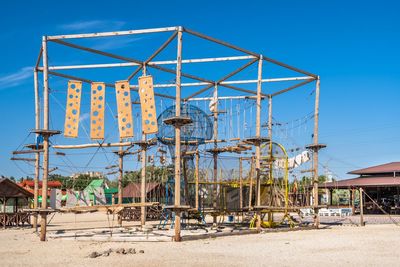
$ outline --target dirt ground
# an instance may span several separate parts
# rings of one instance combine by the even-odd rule
[[[335,226],[317,230],[269,233],[224,237],[178,243],[170,242],[96,242],[55,239],[49,238],[48,242],[40,242],[33,229],[18,229],[0,230],[0,266],[121,266],[275,266],[315,266],[319,265],[328,266],[399,266],[399,258],[398,245],[400,241],[400,227],[392,224],[385,225],[369,225],[365,227],[347,226]],[[74,216],[58,216],[54,218],[49,230],[53,231],[61,228],[100,227],[109,225],[107,221],[93,214]],[[121,248],[141,250],[145,253],[127,254],[118,254],[114,252],[107,257],[88,258],[91,252],[102,252],[110,248],[115,249]]]

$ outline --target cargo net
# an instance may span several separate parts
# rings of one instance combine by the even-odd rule
[[[283,207],[288,200],[287,192],[288,188],[288,169],[287,160],[288,160],[286,152],[282,146],[276,143],[272,142],[272,144],[268,142],[261,146],[261,152],[260,171],[261,179],[265,181],[266,186],[261,188],[261,193],[262,205],[274,206]]]
[[[187,104],[181,106],[181,117],[186,117],[190,118],[192,122],[181,127],[181,152],[188,160],[189,165],[193,165],[193,155],[189,155],[185,156],[186,151],[187,152],[196,150],[198,146],[205,143],[205,140],[208,140],[212,138],[212,129],[213,127],[212,122],[207,114],[199,108],[195,106]],[[168,146],[172,160],[175,158],[175,126],[164,124],[164,120],[175,116],[175,105],[173,105],[164,110],[157,119],[158,126],[159,130],[157,136],[158,141]]]

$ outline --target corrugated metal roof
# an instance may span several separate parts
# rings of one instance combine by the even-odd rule
[[[396,186],[400,186],[400,175],[399,177],[387,176],[369,176],[363,177],[365,176],[356,178],[349,179],[336,181],[334,182],[330,182],[319,184],[319,188],[324,189],[322,188],[339,189],[355,188],[362,187],[381,187]]]
[[[381,164],[383,165],[378,165],[362,169],[356,170],[349,172],[349,174],[367,175],[376,174],[392,174],[395,172],[400,172],[400,162],[390,162],[392,163]]]

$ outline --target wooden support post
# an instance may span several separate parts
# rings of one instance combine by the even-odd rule
[[[36,68],[34,70],[34,87],[35,109],[35,129],[39,129],[40,127],[40,102],[39,91],[38,72]],[[40,152],[39,152],[35,154],[35,166],[34,187],[34,197],[33,208],[36,209],[38,208],[39,183],[40,169]],[[35,213],[33,217],[33,227],[37,233],[38,231],[38,213]],[[36,138],[38,138],[39,134],[36,134]]]
[[[3,228],[6,229],[6,201],[7,201],[6,197],[3,197]]]
[[[317,208],[319,204],[318,193],[318,149],[319,148],[315,147],[313,154],[313,194],[314,216],[314,225],[315,227],[319,227],[319,219],[318,208]],[[316,81],[315,98],[314,124],[314,138],[313,142],[315,146],[319,145],[318,144],[318,139],[319,117],[319,105],[320,85],[320,81],[319,76]]]
[[[48,62],[47,41],[47,37],[43,36],[42,42],[43,52],[43,83],[44,87],[43,94],[43,102],[44,100],[43,109],[43,130],[49,130],[49,95],[48,72]],[[42,190],[42,198],[41,209],[47,209],[48,178],[49,160],[49,135],[44,133],[43,150],[43,167]],[[47,221],[47,213],[43,212],[41,215],[41,223],[40,241],[46,241]]]
[[[146,201],[146,193],[147,195],[146,188],[146,175],[147,149],[146,145],[142,147],[141,156],[141,204],[142,202],[141,211],[141,227],[145,226],[146,222],[146,214],[147,208],[143,205]],[[142,133],[142,141],[146,142],[147,140],[146,134]]]
[[[360,186],[359,191],[359,195],[360,211],[360,226],[365,226],[364,217],[364,205],[363,201],[364,203],[363,194],[363,190]]]
[[[218,149],[218,145],[216,141],[218,140],[218,87],[216,84],[214,87],[214,93],[213,95],[215,103],[214,104],[215,106],[213,112],[213,133],[214,145],[214,149]],[[218,154],[214,150],[213,157],[213,183],[214,181],[213,190],[213,208],[215,212],[218,208],[217,204],[218,194],[217,190],[218,184],[217,186],[218,174]],[[213,223],[216,224],[217,220],[217,216],[213,215]]]
[[[352,207],[352,215],[355,215],[355,189],[353,189],[355,188],[351,189],[352,201],[351,205]]]
[[[262,54],[259,59],[258,68],[257,94],[256,107],[256,137],[259,138],[261,137],[261,104],[262,82],[262,67],[263,59]],[[255,149],[255,157],[256,179],[256,193],[257,191],[256,200],[256,205],[259,206],[261,205],[261,193],[260,170],[260,160],[261,154],[260,149],[261,141],[257,141]],[[261,229],[261,215],[259,211],[257,211],[257,216],[256,227],[259,232]]]
[[[195,155],[196,159],[195,168],[195,206],[196,210],[199,210],[199,152],[200,151],[196,150],[196,154]]]
[[[180,201],[181,167],[181,130],[180,125],[175,125],[175,183],[174,200],[174,204],[177,208],[181,205]],[[176,91],[175,116],[180,118],[181,112],[181,75],[182,53],[182,27],[179,27],[178,31],[177,40],[177,53],[176,76]],[[175,230],[174,241],[178,242],[181,241],[181,220],[180,222],[181,215],[181,210],[175,210]]]

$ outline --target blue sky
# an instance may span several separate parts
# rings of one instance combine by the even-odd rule
[[[148,2],[114,1],[54,1],[8,1],[2,4],[0,20],[2,31],[0,38],[0,54],[2,61],[0,69],[0,103],[2,118],[0,133],[1,154],[0,161],[0,175],[20,177],[32,173],[32,166],[9,161],[11,151],[17,149],[22,142],[32,142],[32,135],[25,140],[29,131],[34,125],[33,78],[30,70],[35,63],[43,35],[135,29],[180,25],[235,44],[320,75],[321,81],[320,141],[328,144],[328,148],[321,152],[321,163],[340,178],[345,178],[348,171],[376,164],[399,160],[398,153],[400,142],[398,135],[400,128],[398,102],[400,94],[400,33],[399,4],[395,1],[289,1],[155,1]],[[309,120],[302,129],[293,130],[293,124],[303,119],[312,109],[313,98],[311,85],[279,97],[274,102],[274,119],[278,122],[287,122],[286,130],[282,128],[280,137],[285,144],[301,146],[310,142],[311,125]],[[161,35],[154,37],[142,36],[109,41],[83,40],[82,44],[92,47],[143,59],[169,36]],[[116,161],[111,154],[90,161],[92,151],[88,150],[61,162],[53,160],[64,174],[90,168],[100,170],[104,165]],[[99,62],[97,59],[52,45],[49,58],[50,64],[77,64],[85,62]],[[52,99],[53,126],[60,128],[63,124],[63,111],[61,107],[65,101],[66,80],[54,79],[52,85],[54,92]],[[213,52],[228,55],[224,51],[200,41],[196,43],[189,40],[184,47],[184,56],[190,52],[199,56],[213,56]],[[130,70],[110,74],[102,71],[88,72],[89,76],[96,75],[110,81],[123,78]],[[198,73],[218,76],[225,73],[219,68],[211,72],[206,68],[198,68]],[[160,81],[167,82],[172,79],[153,71],[153,75]],[[168,105],[166,101],[158,104],[159,109]],[[72,142],[58,137],[58,143]],[[64,163],[69,160],[83,162],[80,167],[78,162]],[[233,128],[237,128],[238,121],[233,120]],[[108,120],[115,126],[111,113]],[[293,135],[293,141],[288,141],[287,135]],[[127,167],[133,169],[138,165],[133,163]],[[232,131],[225,129],[225,134],[232,135]],[[116,132],[110,131],[109,136],[116,136]],[[159,56],[162,60],[168,53]],[[80,143],[83,137],[73,142]],[[326,169],[320,166],[321,173]]]

